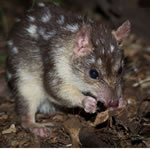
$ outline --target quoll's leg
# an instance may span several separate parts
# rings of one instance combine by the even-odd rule
[[[21,97],[23,98],[20,98],[17,104],[18,112],[20,116],[21,122],[22,127],[23,127],[28,130],[34,134],[42,137],[44,136],[48,136],[51,132],[50,133],[51,129],[52,128],[48,128],[54,125],[51,123],[36,123],[35,118],[36,113],[39,106],[39,104],[36,100],[36,102],[35,101],[31,101],[23,100],[25,98]],[[39,99],[35,99],[37,100]]]
[[[23,127],[30,130],[30,131],[36,135],[43,136],[47,136],[49,133],[49,128],[47,128],[46,129],[45,124],[36,123],[35,120],[35,115],[40,105],[45,99],[45,93],[43,88],[41,79],[39,78],[37,74],[36,75],[32,75],[30,72],[23,70],[22,69],[19,73],[19,77],[20,77],[17,83],[17,88],[18,94],[17,92],[18,98],[17,105],[19,116],[20,114],[22,125]]]
[[[21,118],[22,122],[22,126],[26,129],[27,129],[35,135],[39,136],[44,137],[48,136],[51,132],[51,128],[47,128],[50,127],[51,127],[54,125],[50,123],[36,123],[35,120],[35,116],[24,116],[22,117]]]

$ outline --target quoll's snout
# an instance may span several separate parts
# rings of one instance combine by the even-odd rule
[[[118,90],[116,88],[114,89],[107,87],[109,88],[105,90],[108,90],[108,96],[106,100],[106,104],[105,102],[106,107],[113,107],[117,108],[119,105],[119,98],[117,97],[119,97],[121,93],[118,93]]]
[[[106,108],[107,107],[109,110],[113,110],[124,107],[128,104],[126,102],[122,97],[116,100],[112,100],[108,101],[109,102],[104,104]]]
[[[110,107],[118,107],[119,103],[119,101],[117,100],[110,100],[107,105]]]
[[[122,97],[121,90],[117,88],[112,89],[112,88],[106,85],[101,86],[103,85],[100,86],[102,87],[98,90],[97,94],[98,92],[98,99],[97,97],[98,101],[99,101],[105,104],[104,105],[104,106],[111,110],[112,110],[125,106],[125,103]]]

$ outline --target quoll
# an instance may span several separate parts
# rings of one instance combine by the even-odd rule
[[[122,94],[121,74],[123,66],[123,52],[120,47],[120,43],[127,37],[130,31],[130,22],[128,21],[124,22],[118,29],[113,31],[111,30],[103,24],[99,24],[84,17],[76,15],[63,9],[58,6],[52,5],[50,4],[38,3],[36,7],[29,11],[22,20],[17,23],[10,34],[7,45],[8,56],[7,61],[7,77],[8,83],[16,100],[16,107],[23,127],[28,129],[35,134],[41,136],[48,136],[48,129],[45,124],[36,123],[35,118],[36,111],[47,113],[56,111],[56,107],[59,106],[68,108],[79,107],[84,109],[88,113],[95,113],[97,110],[97,102],[100,101],[111,110],[119,108],[126,104],[123,99]]]

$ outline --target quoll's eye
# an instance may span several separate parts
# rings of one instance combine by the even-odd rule
[[[121,66],[118,71],[118,75],[120,75],[122,73],[123,69],[123,67]]]
[[[97,79],[99,75],[97,71],[95,69],[91,69],[93,70],[90,70],[89,74],[91,78],[96,79]]]

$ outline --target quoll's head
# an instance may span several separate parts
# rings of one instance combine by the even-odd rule
[[[103,25],[85,25],[80,29],[76,35],[73,53],[72,57],[73,69],[74,73],[83,81],[84,85],[81,85],[81,88],[79,87],[84,94],[86,95],[87,93],[94,97],[99,101],[103,103],[107,107],[111,109],[114,109],[122,106],[124,103],[122,96],[121,78],[123,69],[123,52],[121,49],[121,43],[128,35],[130,31],[130,21],[125,21],[116,31],[112,31],[108,29]],[[83,91],[82,87],[85,87]]]

